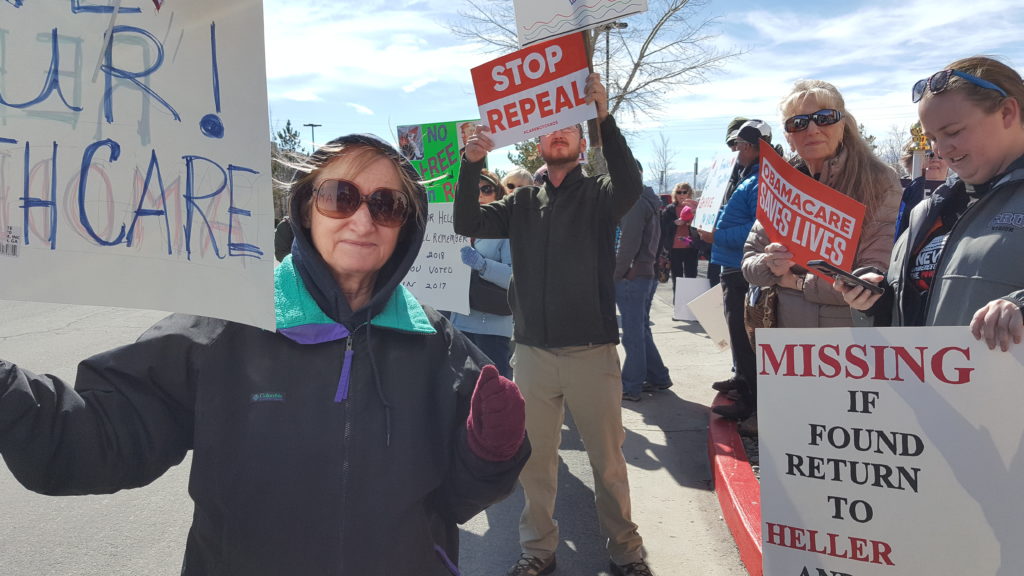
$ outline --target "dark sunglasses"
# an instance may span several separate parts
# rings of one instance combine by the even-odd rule
[[[318,212],[326,217],[336,219],[349,218],[355,214],[362,203],[366,204],[373,222],[378,225],[386,227],[401,227],[405,222],[409,212],[409,206],[405,195],[400,191],[387,188],[377,188],[369,195],[362,195],[357,185],[349,181],[341,179],[330,179],[322,181],[315,191],[315,205]]]
[[[688,195],[691,193],[688,191],[678,191],[674,193],[677,195]]]
[[[959,77],[976,86],[998,92],[1003,98],[1007,97],[1007,93],[1000,87],[990,82],[976,76],[967,73],[952,69],[948,69],[937,72],[928,78],[917,81],[912,88],[912,103],[918,103],[929,89],[934,94],[938,94],[944,91],[947,87],[951,77]]]
[[[811,114],[807,114],[795,115],[787,119],[784,124],[784,130],[789,133],[793,133],[803,131],[807,129],[812,121],[819,127],[829,126],[838,123],[842,118],[841,112],[835,109],[823,109]]]
[[[479,187],[479,192],[484,195],[489,196],[495,195],[497,191],[496,187],[491,184],[484,184]]]

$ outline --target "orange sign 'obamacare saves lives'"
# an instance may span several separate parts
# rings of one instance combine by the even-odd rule
[[[596,107],[584,102],[584,89],[589,70],[581,34],[573,34],[537,44],[498,58],[471,70],[482,124],[488,127],[496,147],[501,147],[544,134],[596,117]]]
[[[815,180],[791,166],[763,140],[760,147],[761,161],[760,165],[757,216],[772,242],[780,243],[789,249],[798,264],[805,265],[809,260],[824,259],[847,271],[851,271],[866,208],[863,204]]]

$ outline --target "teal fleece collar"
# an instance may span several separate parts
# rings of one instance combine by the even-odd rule
[[[275,302],[276,324],[278,330],[313,324],[338,324],[320,309],[303,284],[293,265],[289,254],[275,270]],[[421,305],[405,287],[399,284],[392,294],[383,310],[370,321],[372,325],[410,333],[431,334],[436,333]]]

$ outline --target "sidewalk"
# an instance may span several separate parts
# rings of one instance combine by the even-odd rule
[[[747,574],[714,490],[715,472],[709,463],[709,408],[716,396],[709,384],[730,375],[731,357],[728,351],[720,351],[710,342],[696,322],[673,321],[671,283],[659,284],[651,314],[655,339],[675,385],[668,391],[645,395],[641,403],[624,402],[623,419],[627,434],[623,450],[629,467],[634,521],[638,524],[652,569],[660,576],[694,575],[709,576],[743,576]],[[556,517],[559,521],[562,544],[557,552],[557,575],[607,575],[607,559],[599,533],[593,501],[593,477],[580,440],[568,412],[561,451],[562,462]],[[521,490],[462,527],[461,572],[468,576],[503,574],[518,555],[518,520],[523,502]]]

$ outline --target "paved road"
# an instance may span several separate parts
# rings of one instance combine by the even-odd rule
[[[695,323],[672,321],[671,294],[665,284],[659,290],[652,315],[656,340],[677,384],[671,391],[646,396],[642,402],[623,407],[627,435],[624,449],[630,469],[635,521],[639,524],[651,563],[660,575],[741,576],[745,574],[718,508],[706,455],[707,407],[714,395],[707,384],[728,374],[729,355],[714,348]],[[26,492],[0,465],[0,574],[41,576],[139,574],[158,576],[177,575],[192,508],[187,493],[188,459],[149,487],[108,496],[49,498]],[[163,313],[118,309],[0,301],[0,356],[34,370],[71,378],[77,361],[89,354],[131,341]],[[562,467],[557,513],[563,539],[559,552],[558,576],[606,574],[607,564],[593,506],[593,480],[583,447],[569,417],[563,430]],[[501,575],[518,554],[517,521],[523,502],[521,491],[469,522],[463,529],[462,568],[467,576]]]

